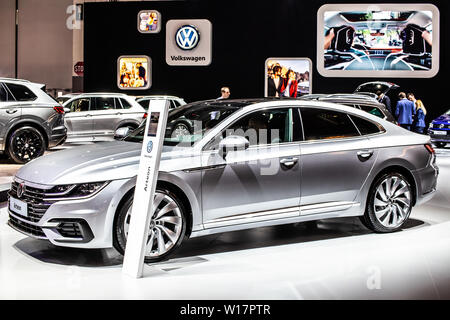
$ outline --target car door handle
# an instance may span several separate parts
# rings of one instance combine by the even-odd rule
[[[373,154],[373,150],[362,150],[357,152],[357,156],[361,158],[366,159],[370,158]]]
[[[121,114],[123,113],[120,112],[116,113],[116,115],[123,115]]]
[[[12,114],[18,111],[17,109],[9,109],[5,111],[7,112],[5,113]]]
[[[294,166],[298,161],[298,158],[294,157],[290,158],[284,158],[280,160],[280,164],[284,166],[289,168]]]
[[[89,114],[86,114],[85,117],[91,117],[93,115]]]

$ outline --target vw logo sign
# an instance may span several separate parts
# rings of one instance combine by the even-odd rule
[[[147,145],[147,153],[151,153],[151,152],[153,148],[153,142],[151,141],[149,141]]]
[[[444,128],[444,124],[440,124],[439,128]]]
[[[191,50],[195,48],[198,44],[199,40],[199,33],[195,27],[191,25],[185,25],[181,27],[180,27],[176,33],[175,37],[176,43],[179,48],[183,50]]]
[[[25,190],[25,186],[24,183],[20,183],[17,188],[17,197],[20,198],[23,196]]]

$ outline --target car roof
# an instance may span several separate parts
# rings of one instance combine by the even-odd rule
[[[165,98],[178,99],[182,100],[182,98],[176,96],[170,95],[148,95],[144,96],[135,96],[136,99],[160,99]]]
[[[347,101],[351,101],[360,102],[380,104],[378,100],[376,99],[376,95],[368,94],[362,94],[358,93],[358,94],[341,93],[337,93],[335,94],[313,94],[307,95],[300,97],[300,99],[309,100],[326,100]]]
[[[22,79],[10,78],[4,77],[0,77],[0,81],[6,82],[17,83],[32,85],[38,86],[41,87],[45,87],[45,84],[38,83],[29,81],[29,80]]]
[[[93,92],[91,93],[81,93],[77,95],[77,97],[86,96],[115,96],[126,97],[130,97],[127,95],[122,93],[104,92]]]

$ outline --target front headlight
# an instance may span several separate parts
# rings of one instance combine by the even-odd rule
[[[104,182],[99,182],[78,184],[66,185],[62,185],[56,186],[49,190],[44,194],[45,198],[44,200],[52,201],[61,200],[70,200],[87,198],[92,196],[96,194],[104,188],[110,182],[108,181]]]

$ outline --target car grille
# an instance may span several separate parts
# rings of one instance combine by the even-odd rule
[[[31,222],[39,222],[42,217],[53,202],[47,202],[43,200],[45,190],[26,186],[23,195],[20,197],[18,197],[17,192],[17,188],[19,184],[17,182],[13,182],[9,194],[11,196],[27,203],[28,211],[28,217],[21,216],[21,218]]]
[[[40,227],[30,224],[29,224],[14,217],[10,215],[9,218],[9,224],[14,228],[26,234],[31,235],[37,237],[45,238],[46,237],[44,233]]]
[[[80,226],[79,223],[75,222],[63,222],[65,223],[61,223],[58,227],[57,230],[61,235],[61,236],[69,238],[82,238],[83,236],[81,232]]]

